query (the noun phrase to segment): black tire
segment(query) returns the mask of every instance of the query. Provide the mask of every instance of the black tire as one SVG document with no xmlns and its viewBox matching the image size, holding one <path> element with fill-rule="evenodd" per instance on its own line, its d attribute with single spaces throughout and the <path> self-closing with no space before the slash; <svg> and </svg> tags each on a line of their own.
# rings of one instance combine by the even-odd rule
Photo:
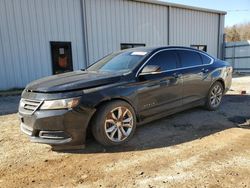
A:
<svg viewBox="0 0 250 188">
<path fill-rule="evenodd" d="M 104 104 L 99 107 L 96 112 L 92 122 L 92 133 L 96 140 L 101 144 L 105 146 L 110 146 L 119 145 L 124 143 L 130 140 L 134 133 L 136 128 L 136 116 L 133 108 L 127 103 L 123 101 L 117 100 L 116 101 L 112 101 Z M 128 117 L 132 117 L 133 119 L 129 121 L 132 125 L 132 127 L 126 127 L 119 124 L 118 126 L 118 123 L 125 122 L 124 118 Z M 126 117 L 125 117 L 120 118 L 123 119 L 124 121 L 120 120 L 121 119 L 118 120 L 119 115 L 119 111 L 121 108 L 120 114 L 124 114 L 126 113 L 124 109 L 127 109 L 129 112 L 125 115 Z M 109 117 L 111 121 L 116 121 L 116 124 L 107 122 Z M 121 135 L 121 132 L 123 137 L 122 140 L 119 140 L 119 135 Z M 113 118 L 114 116 L 111 117 L 112 111 L 114 115 L 115 113 L 116 120 Z M 114 128 L 112 127 L 116 127 L 110 132 L 108 132 L 108 130 Z M 128 135 L 124 134 L 126 131 L 127 130 Z M 117 129 L 116 133 L 114 133 L 115 129 Z M 111 126 L 108 129 L 107 126 Z M 122 127 L 123 131 L 121 131 L 121 127 Z M 117 140 L 113 140 L 116 138 L 117 136 Z M 112 138 L 112 136 L 113 132 L 114 134 Z M 124 137 L 127 136 L 126 138 Z"/>
<path fill-rule="evenodd" d="M 206 102 L 205 107 L 207 110 L 214 111 L 218 109 L 221 103 L 222 98 L 224 93 L 224 88 L 222 84 L 220 83 L 222 82 L 216 81 L 211 87 L 208 93 Z M 219 88 L 217 95 L 215 97 L 217 102 L 215 105 L 213 102 L 214 100 L 213 99 L 214 93 L 217 87 L 218 88 Z"/>
</svg>

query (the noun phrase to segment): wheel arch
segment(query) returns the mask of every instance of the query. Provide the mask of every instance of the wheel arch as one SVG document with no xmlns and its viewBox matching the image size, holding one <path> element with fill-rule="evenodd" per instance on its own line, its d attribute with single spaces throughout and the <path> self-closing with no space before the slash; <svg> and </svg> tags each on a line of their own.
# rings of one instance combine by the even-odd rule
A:
<svg viewBox="0 0 250 188">
<path fill-rule="evenodd" d="M 223 79 L 221 78 L 217 78 L 219 79 L 214 80 L 210 87 L 212 87 L 213 84 L 217 82 L 220 82 L 222 84 L 224 92 L 225 90 L 225 83 Z"/>
<path fill-rule="evenodd" d="M 110 102 L 117 101 L 122 101 L 128 103 L 133 109 L 135 113 L 136 117 L 136 121 L 139 122 L 139 116 L 136 110 L 136 109 L 130 100 L 126 98 L 122 97 L 113 97 L 111 98 L 107 98 L 101 101 L 94 106 L 95 110 L 96 109 L 94 113 L 92 115 L 90 119 L 89 123 L 87 127 L 87 132 L 90 134 L 92 134 L 90 130 L 91 128 L 92 122 L 95 117 L 96 114 L 98 110 L 101 106 L 106 104 Z"/>
<path fill-rule="evenodd" d="M 133 104 L 130 100 L 124 97 L 113 97 L 109 98 L 106 98 L 102 100 L 94 106 L 97 110 L 100 106 L 101 106 L 107 103 L 115 101 L 123 101 L 127 103 L 134 109 L 134 110 L 136 114 L 136 109 Z"/>
</svg>

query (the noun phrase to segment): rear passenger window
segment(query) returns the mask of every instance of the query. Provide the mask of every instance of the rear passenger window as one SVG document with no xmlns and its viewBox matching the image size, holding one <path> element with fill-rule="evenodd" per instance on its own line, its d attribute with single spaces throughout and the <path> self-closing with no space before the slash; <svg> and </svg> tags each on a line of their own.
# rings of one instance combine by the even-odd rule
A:
<svg viewBox="0 0 250 188">
<path fill-rule="evenodd" d="M 202 58 L 203 64 L 210 64 L 211 60 L 209 57 L 203 54 L 200 54 L 201 58 Z"/>
<path fill-rule="evenodd" d="M 156 65 L 160 66 L 160 71 L 170 70 L 173 69 L 177 68 L 177 57 L 175 51 L 170 50 L 166 50 L 158 53 L 151 58 L 147 64 L 148 65 Z"/>
<path fill-rule="evenodd" d="M 200 55 L 199 54 L 199 53 L 193 51 L 185 50 L 179 50 L 178 53 L 179 54 L 182 66 L 182 67 L 186 67 L 195 66 L 202 65 L 202 60 Z"/>
</svg>

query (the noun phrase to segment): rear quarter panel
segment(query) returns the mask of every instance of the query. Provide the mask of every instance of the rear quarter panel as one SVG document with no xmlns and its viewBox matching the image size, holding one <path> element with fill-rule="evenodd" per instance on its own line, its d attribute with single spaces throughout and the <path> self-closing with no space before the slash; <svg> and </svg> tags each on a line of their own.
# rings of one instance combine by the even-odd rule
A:
<svg viewBox="0 0 250 188">
<path fill-rule="evenodd" d="M 211 67 L 213 71 L 211 73 L 211 85 L 215 82 L 219 80 L 223 82 L 224 84 L 225 92 L 226 92 L 230 89 L 232 81 L 232 68 L 229 63 L 226 62 L 221 60 L 215 60 L 215 61 L 212 65 L 212 67 Z"/>
</svg>

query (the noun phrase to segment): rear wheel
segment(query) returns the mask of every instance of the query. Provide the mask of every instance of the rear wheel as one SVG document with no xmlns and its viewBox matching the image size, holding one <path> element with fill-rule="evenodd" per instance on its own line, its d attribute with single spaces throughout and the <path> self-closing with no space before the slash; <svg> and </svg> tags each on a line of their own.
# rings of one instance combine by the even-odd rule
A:
<svg viewBox="0 0 250 188">
<path fill-rule="evenodd" d="M 136 126 L 136 119 L 135 114 L 133 109 L 128 103 L 121 101 L 114 101 L 109 103 L 108 103 L 101 106 L 97 111 L 93 121 L 92 128 L 92 132 L 96 140 L 103 145 L 111 146 L 112 145 L 117 145 L 122 144 L 126 142 L 133 136 Z"/>
<path fill-rule="evenodd" d="M 211 87 L 208 94 L 207 98 L 206 107 L 209 110 L 213 110 L 211 111 L 218 109 L 219 105 L 220 106 L 224 91 L 224 89 L 221 83 L 217 81 L 217 82 L 214 83 Z"/>
</svg>

